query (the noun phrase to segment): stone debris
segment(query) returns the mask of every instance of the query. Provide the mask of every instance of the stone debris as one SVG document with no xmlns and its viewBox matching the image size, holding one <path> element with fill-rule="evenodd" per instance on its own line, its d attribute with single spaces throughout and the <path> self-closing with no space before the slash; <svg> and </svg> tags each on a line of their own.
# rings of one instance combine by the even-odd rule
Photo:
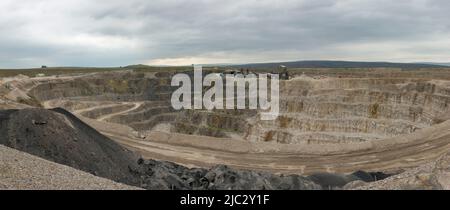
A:
<svg viewBox="0 0 450 210">
<path fill-rule="evenodd" d="M 380 181 L 369 183 L 365 183 L 360 181 L 352 182 L 346 185 L 343 189 L 352 190 L 450 190 L 450 153 L 449 153 L 442 156 L 442 157 L 435 161 L 428 163 L 416 168 L 408 170 L 402 173 L 390 177 Z"/>
</svg>

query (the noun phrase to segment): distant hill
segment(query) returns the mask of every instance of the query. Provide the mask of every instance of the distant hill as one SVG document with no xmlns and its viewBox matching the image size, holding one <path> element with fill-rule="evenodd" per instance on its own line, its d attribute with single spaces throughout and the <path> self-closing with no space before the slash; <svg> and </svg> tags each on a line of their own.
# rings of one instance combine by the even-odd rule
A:
<svg viewBox="0 0 450 210">
<path fill-rule="evenodd" d="M 446 66 L 450 66 L 450 63 L 444 63 L 430 62 L 421 62 L 423 63 L 419 63 L 422 64 L 437 65 Z"/>
<path fill-rule="evenodd" d="M 401 63 L 379 62 L 363 62 L 341 61 L 294 61 L 292 62 L 285 62 L 263 63 L 244 64 L 236 65 L 232 65 L 233 67 L 242 68 L 276 68 L 280 65 L 284 65 L 290 68 L 408 68 L 412 69 L 423 68 L 441 68 L 447 66 L 435 64 L 415 63 Z"/>
<path fill-rule="evenodd" d="M 123 67 L 125 68 L 129 68 L 133 69 L 134 67 L 134 69 L 147 68 L 152 68 L 152 66 L 141 64 L 138 64 L 134 65 L 130 65 Z"/>
</svg>

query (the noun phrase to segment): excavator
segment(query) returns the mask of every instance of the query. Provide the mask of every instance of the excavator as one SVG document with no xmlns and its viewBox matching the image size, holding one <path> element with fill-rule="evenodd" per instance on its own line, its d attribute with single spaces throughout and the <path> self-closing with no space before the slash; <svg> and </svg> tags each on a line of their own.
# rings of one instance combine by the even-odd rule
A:
<svg viewBox="0 0 450 210">
<path fill-rule="evenodd" d="M 279 78 L 283 80 L 289 80 L 289 73 L 287 67 L 284 65 L 280 65 L 277 70 L 278 75 L 279 73 Z"/>
</svg>

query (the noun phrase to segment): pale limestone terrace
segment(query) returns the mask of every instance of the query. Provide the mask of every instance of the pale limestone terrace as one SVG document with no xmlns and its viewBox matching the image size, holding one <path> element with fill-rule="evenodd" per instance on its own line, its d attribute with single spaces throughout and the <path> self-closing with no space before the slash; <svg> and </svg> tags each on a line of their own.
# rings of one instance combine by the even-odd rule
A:
<svg viewBox="0 0 450 210">
<path fill-rule="evenodd" d="M 170 86 L 170 78 L 166 75 L 153 77 L 127 72 L 120 75 L 104 74 L 100 77 L 83 77 L 70 80 L 54 80 L 37 86 L 31 89 L 30 94 L 40 101 L 45 101 L 65 107 L 86 117 L 127 125 L 140 132 L 150 131 L 161 123 L 172 132 L 221 137 L 230 137 L 253 141 L 275 142 L 285 144 L 314 144 L 347 143 L 381 139 L 404 134 L 408 134 L 443 121 L 449 108 L 450 86 L 447 81 L 424 79 L 386 78 L 331 78 L 315 79 L 308 77 L 300 77 L 287 81 L 282 81 L 280 102 L 281 114 L 276 121 L 260 121 L 256 111 L 246 110 L 231 111 L 227 110 L 207 111 L 174 111 L 170 104 L 170 95 L 174 88 Z"/>
<path fill-rule="evenodd" d="M 431 126 L 442 121 L 441 117 L 448 113 L 449 95 L 449 83 L 429 80 L 411 79 L 366 79 L 362 78 L 350 79 L 336 79 L 332 78 L 316 80 L 296 79 L 286 82 L 282 87 L 281 105 L 282 115 L 275 121 L 259 121 L 251 126 L 248 139 L 264 141 L 275 141 L 281 143 L 342 143 L 381 139 L 414 132 L 420 129 Z"/>
</svg>

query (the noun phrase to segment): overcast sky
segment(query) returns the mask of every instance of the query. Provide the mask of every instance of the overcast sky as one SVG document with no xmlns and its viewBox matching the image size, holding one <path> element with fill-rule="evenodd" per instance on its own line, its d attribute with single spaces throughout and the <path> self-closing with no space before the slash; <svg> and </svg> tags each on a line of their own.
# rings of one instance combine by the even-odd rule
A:
<svg viewBox="0 0 450 210">
<path fill-rule="evenodd" d="M 411 62 L 421 61 L 450 62 L 450 0 L 312 0 L 238 0 L 234 1 L 216 0 L 204 1 L 186 0 L 95 0 L 0 0 L 0 68 L 19 67 L 33 67 L 42 65 L 55 66 L 117 66 L 142 63 L 156 65 L 179 65 L 197 63 L 235 63 L 304 60 L 345 60 Z"/>
</svg>

